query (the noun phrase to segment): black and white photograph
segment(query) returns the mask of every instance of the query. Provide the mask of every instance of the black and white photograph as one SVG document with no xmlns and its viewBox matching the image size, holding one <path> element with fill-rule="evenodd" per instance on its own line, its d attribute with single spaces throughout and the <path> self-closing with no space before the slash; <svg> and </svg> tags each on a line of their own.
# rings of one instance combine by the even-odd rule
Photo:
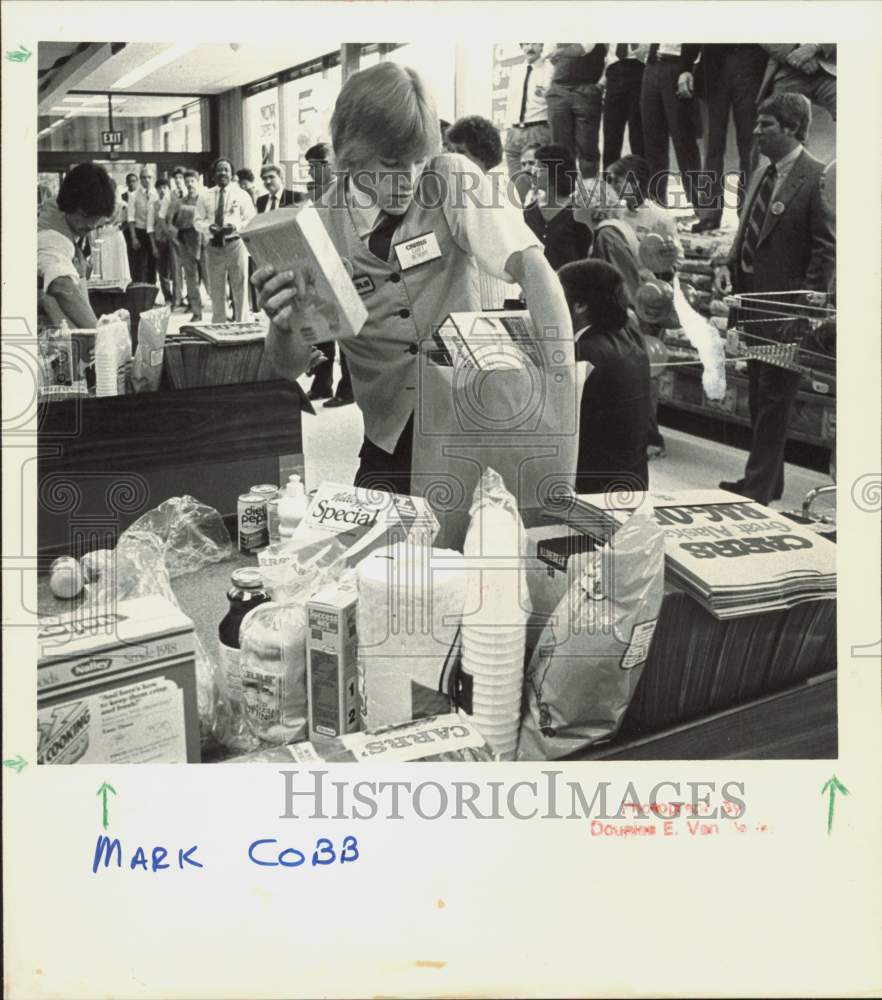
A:
<svg viewBox="0 0 882 1000">
<path fill-rule="evenodd" d="M 322 997 L 867 996 L 882 992 L 876 935 L 882 913 L 878 836 L 882 727 L 880 240 L 882 225 L 882 5 L 868 2 L 503 0 L 276 0 L 259 4 L 10 0 L 2 8 L 3 756 L 4 994 L 9 1000 Z"/>
<path fill-rule="evenodd" d="M 40 617 L 39 763 L 224 761 L 358 758 L 377 739 L 396 757 L 503 760 L 836 757 L 836 44 L 678 43 L 343 43 L 338 47 L 70 42 L 39 44 L 37 269 L 42 413 L 39 472 Z M 126 656 L 137 641 L 152 655 Z"/>
</svg>

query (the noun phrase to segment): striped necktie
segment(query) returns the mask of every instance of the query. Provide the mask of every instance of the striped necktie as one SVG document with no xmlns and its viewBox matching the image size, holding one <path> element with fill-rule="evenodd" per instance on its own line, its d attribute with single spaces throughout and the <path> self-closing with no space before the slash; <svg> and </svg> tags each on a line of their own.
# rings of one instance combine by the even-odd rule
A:
<svg viewBox="0 0 882 1000">
<path fill-rule="evenodd" d="M 741 266 L 743 270 L 748 272 L 752 271 L 756 250 L 766 217 L 774 188 L 777 171 L 773 163 L 768 169 L 757 189 L 751 208 L 741 248 Z"/>
</svg>

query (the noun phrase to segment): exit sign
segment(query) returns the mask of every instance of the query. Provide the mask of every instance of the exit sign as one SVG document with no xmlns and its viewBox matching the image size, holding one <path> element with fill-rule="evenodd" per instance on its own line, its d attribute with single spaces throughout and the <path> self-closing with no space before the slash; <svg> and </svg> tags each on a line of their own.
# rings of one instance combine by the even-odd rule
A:
<svg viewBox="0 0 882 1000">
<path fill-rule="evenodd" d="M 113 146 L 122 144 L 123 139 L 123 135 L 121 131 L 102 131 L 102 141 L 104 145 Z"/>
</svg>

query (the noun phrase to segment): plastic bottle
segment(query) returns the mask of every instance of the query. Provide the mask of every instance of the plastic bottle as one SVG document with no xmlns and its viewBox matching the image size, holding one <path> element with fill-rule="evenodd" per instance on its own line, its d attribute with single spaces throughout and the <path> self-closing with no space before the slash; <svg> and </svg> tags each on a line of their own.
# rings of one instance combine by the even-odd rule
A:
<svg viewBox="0 0 882 1000">
<path fill-rule="evenodd" d="M 309 505 L 310 501 L 305 492 L 304 486 L 298 474 L 294 473 L 290 475 L 284 492 L 278 504 L 279 526 L 279 534 L 282 542 L 291 536 L 304 516 Z"/>
</svg>

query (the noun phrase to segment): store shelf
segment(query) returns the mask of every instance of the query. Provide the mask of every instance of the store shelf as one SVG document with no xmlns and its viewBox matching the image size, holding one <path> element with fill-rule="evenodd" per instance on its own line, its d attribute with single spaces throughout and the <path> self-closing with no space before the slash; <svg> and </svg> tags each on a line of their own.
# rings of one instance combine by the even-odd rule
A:
<svg viewBox="0 0 882 1000">
<path fill-rule="evenodd" d="M 717 402 L 709 401 L 704 395 L 701 383 L 701 367 L 697 366 L 664 370 L 659 377 L 659 401 L 660 405 L 717 419 L 727 423 L 750 427 L 748 388 L 747 376 L 731 372 L 727 373 L 727 391 L 724 400 Z M 801 389 L 797 395 L 788 432 L 789 439 L 831 449 L 835 441 L 836 413 L 836 396 L 813 393 Z"/>
</svg>

